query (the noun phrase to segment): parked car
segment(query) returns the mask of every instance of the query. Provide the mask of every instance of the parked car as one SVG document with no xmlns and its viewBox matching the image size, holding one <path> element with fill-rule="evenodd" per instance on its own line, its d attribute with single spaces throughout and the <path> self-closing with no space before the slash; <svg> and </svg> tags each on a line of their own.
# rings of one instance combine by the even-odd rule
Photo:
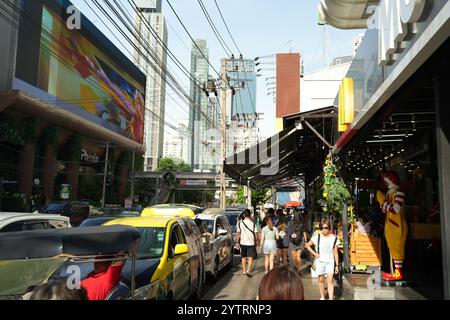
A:
<svg viewBox="0 0 450 320">
<path fill-rule="evenodd" d="M 202 213 L 196 216 L 195 219 L 199 219 L 201 220 L 206 231 L 212 234 L 212 238 L 205 238 L 205 268 L 207 273 L 211 276 L 214 281 L 216 281 L 218 276 L 219 271 L 228 266 L 232 266 L 234 258 L 233 242 L 231 226 L 225 212 L 225 210 L 212 208 L 206 210 Z"/>
<path fill-rule="evenodd" d="M 244 209 L 237 208 L 231 207 L 233 208 L 226 208 L 225 213 L 226 216 L 231 226 L 232 237 L 234 249 L 234 252 L 239 252 L 240 250 L 236 245 L 237 223 L 243 213 Z"/>
<path fill-rule="evenodd" d="M 162 216 L 172 216 L 191 218 L 195 217 L 195 213 L 192 209 L 188 207 L 184 207 L 176 206 L 175 207 L 169 206 L 158 206 L 154 207 L 150 207 L 143 210 L 140 217 Z"/>
<path fill-rule="evenodd" d="M 70 218 L 58 215 L 37 214 L 29 213 L 8 213 L 0 212 L 0 233 L 11 232 L 15 232 L 37 230 L 67 228 L 71 227 L 70 222 Z"/>
<path fill-rule="evenodd" d="M 129 218 L 110 221 L 103 226 L 121 225 L 137 227 L 141 234 L 141 241 L 136 263 L 136 288 L 135 295 L 136 299 L 173 300 L 183 300 L 201 295 L 205 280 L 204 259 L 200 233 L 193 220 L 177 217 L 152 216 L 152 217 Z"/>
<path fill-rule="evenodd" d="M 87 202 L 73 201 L 57 201 L 55 202 L 51 202 L 41 209 L 41 213 L 48 214 L 57 214 L 65 216 L 70 218 L 70 222 L 72 226 L 77 227 L 86 219 L 90 216 L 90 207 Z"/>
</svg>

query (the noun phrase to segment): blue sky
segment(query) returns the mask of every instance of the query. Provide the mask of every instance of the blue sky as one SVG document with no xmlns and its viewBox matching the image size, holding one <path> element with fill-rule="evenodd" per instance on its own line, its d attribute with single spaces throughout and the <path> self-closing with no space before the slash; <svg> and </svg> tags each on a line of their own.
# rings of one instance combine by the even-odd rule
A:
<svg viewBox="0 0 450 320">
<path fill-rule="evenodd" d="M 253 58 L 281 52 L 300 52 L 304 61 L 304 67 L 306 72 L 323 67 L 323 27 L 317 24 L 318 13 L 317 6 L 319 0 L 217 0 L 233 36 L 242 52 L 246 58 Z M 201 9 L 197 0 L 169 0 L 194 39 L 200 38 L 207 40 L 209 49 L 210 61 L 216 70 L 220 70 L 220 59 L 226 56 L 214 35 Z M 191 40 L 171 10 L 166 0 L 163 0 L 163 6 L 162 11 L 167 20 L 169 36 L 169 48 L 186 67 L 190 70 L 190 60 Z M 275 133 L 275 106 L 271 96 L 266 95 L 265 78 L 274 75 L 274 71 L 263 71 L 264 75 L 258 80 L 257 111 L 265 113 L 265 120 L 260 122 L 260 126 L 263 136 L 268 137 Z M 352 54 L 352 41 L 362 30 L 339 30 L 329 26 L 329 58 Z M 125 48 L 118 42 L 124 38 L 115 39 L 118 34 L 113 28 L 113 34 L 102 24 L 100 20 L 86 4 L 86 0 L 71 0 L 79 9 L 128 56 L 127 50 L 132 48 Z M 168 89 L 169 96 L 166 106 L 167 122 L 177 125 L 178 120 L 188 119 L 187 106 L 180 108 L 171 97 L 173 93 Z M 230 48 L 237 51 L 227 33 L 213 0 L 202 0 L 218 29 Z M 189 88 L 188 78 L 183 76 L 169 59 L 171 69 L 176 73 L 185 88 Z M 119 0 L 125 6 L 132 12 L 127 0 Z M 89 0 L 87 0 L 95 11 L 100 12 Z M 272 68 L 275 66 L 267 65 L 262 68 Z M 167 134 L 173 134 L 169 129 Z M 212 75 L 214 70 L 209 70 Z"/>
</svg>

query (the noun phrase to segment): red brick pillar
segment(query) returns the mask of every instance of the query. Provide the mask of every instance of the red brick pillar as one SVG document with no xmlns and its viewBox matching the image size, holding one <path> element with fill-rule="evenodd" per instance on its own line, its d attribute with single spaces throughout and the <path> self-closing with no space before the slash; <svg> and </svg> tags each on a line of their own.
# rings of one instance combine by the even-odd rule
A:
<svg viewBox="0 0 450 320">
<path fill-rule="evenodd" d="M 29 203 L 31 196 L 32 192 L 33 180 L 33 175 L 35 155 L 35 143 L 26 143 L 23 147 L 18 157 L 18 172 L 17 177 L 18 175 L 19 192 L 26 195 L 27 203 Z"/>
<path fill-rule="evenodd" d="M 71 189 L 70 194 L 70 200 L 74 201 L 78 200 L 78 192 L 79 174 L 79 170 L 80 166 L 79 163 L 66 163 L 66 167 L 65 171 L 67 172 L 66 175 L 66 182 L 70 185 Z"/>
<path fill-rule="evenodd" d="M 128 175 L 128 168 L 124 167 L 119 167 L 119 180 L 118 195 L 118 199 L 122 204 L 124 201 L 126 196 L 129 196 L 125 194 L 126 192 L 127 181 Z"/>
<path fill-rule="evenodd" d="M 45 152 L 42 167 L 41 182 L 43 189 L 43 195 L 46 199 L 53 200 L 54 194 L 54 189 L 56 170 L 56 155 L 53 146 L 47 146 Z"/>
</svg>

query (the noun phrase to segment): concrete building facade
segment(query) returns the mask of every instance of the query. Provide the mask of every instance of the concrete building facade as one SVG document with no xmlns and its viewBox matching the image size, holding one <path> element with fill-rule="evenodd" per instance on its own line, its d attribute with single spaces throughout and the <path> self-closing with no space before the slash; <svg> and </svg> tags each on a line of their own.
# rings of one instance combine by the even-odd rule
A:
<svg viewBox="0 0 450 320">
<path fill-rule="evenodd" d="M 164 134 L 165 114 L 167 53 L 165 49 L 168 43 L 168 33 L 165 18 L 161 13 L 161 0 L 142 0 L 137 2 L 140 13 L 136 18 L 136 25 L 137 29 L 136 42 L 138 48 L 135 52 L 135 62 L 147 76 L 146 99 L 144 129 L 144 143 L 146 150 L 144 166 L 144 170 L 148 171 L 152 171 L 156 170 L 159 160 L 163 157 L 164 147 Z"/>
</svg>

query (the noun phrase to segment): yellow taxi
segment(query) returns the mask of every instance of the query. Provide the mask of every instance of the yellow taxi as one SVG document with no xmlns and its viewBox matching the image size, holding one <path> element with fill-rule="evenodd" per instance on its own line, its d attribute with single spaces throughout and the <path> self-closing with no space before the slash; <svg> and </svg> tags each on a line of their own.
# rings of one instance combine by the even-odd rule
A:
<svg viewBox="0 0 450 320">
<path fill-rule="evenodd" d="M 200 297 L 205 280 L 204 259 L 201 235 L 193 220 L 185 218 L 169 216 L 152 216 L 148 217 L 128 218 L 115 220 L 104 223 L 103 226 L 122 225 L 136 227 L 141 233 L 140 247 L 137 253 L 135 283 L 136 289 L 134 298 L 145 300 L 183 300 L 193 297 Z"/>
</svg>

